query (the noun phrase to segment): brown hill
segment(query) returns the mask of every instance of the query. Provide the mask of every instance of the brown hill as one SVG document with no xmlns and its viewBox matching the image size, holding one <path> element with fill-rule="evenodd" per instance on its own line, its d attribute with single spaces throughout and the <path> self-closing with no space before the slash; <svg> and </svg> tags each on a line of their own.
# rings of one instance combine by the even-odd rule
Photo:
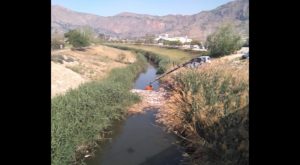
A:
<svg viewBox="0 0 300 165">
<path fill-rule="evenodd" d="M 61 32 L 65 32 L 70 29 L 77 28 L 83 26 L 91 26 L 96 32 L 125 38 L 140 37 L 150 34 L 158 35 L 159 34 L 167 33 L 171 36 L 188 36 L 195 39 L 205 40 L 208 35 L 215 31 L 217 27 L 226 22 L 229 22 L 234 25 L 239 33 L 248 38 L 249 20 L 249 0 L 236 0 L 220 6 L 215 9 L 209 11 L 205 11 L 192 15 L 176 15 L 156 16 L 124 12 L 114 16 L 103 17 L 91 14 L 76 12 L 60 6 L 52 5 L 52 19 L 51 28 L 52 32 L 56 31 Z"/>
</svg>

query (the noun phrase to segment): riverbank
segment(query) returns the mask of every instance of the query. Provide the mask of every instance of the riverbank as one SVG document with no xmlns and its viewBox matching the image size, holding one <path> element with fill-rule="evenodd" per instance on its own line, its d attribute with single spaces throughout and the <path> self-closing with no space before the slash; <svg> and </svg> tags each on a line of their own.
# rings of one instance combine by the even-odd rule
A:
<svg viewBox="0 0 300 165">
<path fill-rule="evenodd" d="M 206 64 L 197 69 L 181 69 L 167 76 L 168 81 L 169 91 L 165 91 L 161 88 L 155 91 L 148 91 L 132 89 L 137 74 L 144 70 L 147 63 L 145 57 L 156 64 L 166 68 L 170 67 L 173 60 L 162 62 L 161 55 L 150 52 L 125 48 L 125 49 L 134 51 L 137 55 L 137 61 L 123 68 L 113 69 L 107 77 L 100 81 L 93 81 L 89 83 L 81 85 L 78 89 L 69 91 L 63 96 L 59 96 L 52 99 L 51 130 L 52 141 L 51 142 L 52 165 L 78 163 L 82 162 L 84 157 L 89 157 L 93 154 L 94 148 L 98 145 L 97 141 L 102 141 L 105 137 L 105 133 L 114 120 L 122 119 L 127 114 L 138 114 L 143 113 L 148 114 L 147 110 L 154 109 L 158 109 L 157 117 L 157 121 L 163 124 L 167 127 L 169 131 L 176 133 L 185 141 L 183 145 L 189 151 L 185 156 L 196 163 L 201 162 L 202 164 L 209 163 L 211 158 L 218 156 L 216 160 L 221 161 L 226 158 L 227 163 L 235 162 L 238 156 L 239 162 L 247 160 L 248 146 L 247 118 L 248 112 L 247 108 L 242 108 L 248 104 L 248 92 L 247 84 L 248 62 L 237 57 L 215 60 L 210 64 Z M 144 83 L 148 83 L 148 79 L 139 81 Z M 146 73 L 145 77 L 150 77 Z M 132 149 L 127 149 L 131 153 Z M 166 85 L 165 81 L 162 85 Z M 234 132 L 229 134 L 226 132 Z M 147 84 L 142 84 L 142 87 Z"/>
<path fill-rule="evenodd" d="M 82 162 L 85 155 L 92 153 L 94 148 L 97 146 L 97 141 L 103 140 L 105 131 L 112 123 L 112 121 L 120 119 L 126 114 L 126 109 L 131 105 L 139 101 L 139 97 L 136 95 L 131 93 L 130 90 L 136 77 L 146 66 L 146 59 L 141 54 L 137 54 L 137 61 L 123 68 L 112 69 L 106 78 L 101 80 L 88 82 L 88 83 L 80 85 L 78 88 L 70 90 L 64 95 L 55 96 L 51 101 L 51 155 L 52 165 L 57 165 L 78 164 Z"/>
<path fill-rule="evenodd" d="M 156 91 L 152 91 L 137 89 L 132 89 L 131 92 L 140 96 L 141 100 L 141 101 L 135 104 L 128 109 L 128 114 L 132 114 L 143 113 L 147 110 L 152 109 L 158 109 L 165 103 L 168 96 L 168 94 L 161 88 L 160 88 Z"/>
<path fill-rule="evenodd" d="M 199 164 L 203 165 L 210 164 L 247 164 L 249 157 L 249 142 L 248 127 L 249 123 L 248 119 L 249 109 L 248 105 L 249 103 L 249 60 L 241 60 L 241 54 L 234 54 L 226 57 L 216 59 L 209 64 L 204 64 L 200 67 L 196 69 L 189 69 L 183 68 L 176 73 L 168 76 L 169 84 L 162 83 L 161 86 L 169 86 L 168 90 L 161 88 L 156 91 L 132 90 L 132 92 L 139 94 L 142 100 L 130 108 L 129 112 L 133 114 L 147 113 L 147 107 L 157 108 L 156 121 L 164 125 L 167 131 L 177 135 L 182 141 L 181 145 L 185 148 L 185 155 L 188 161 L 192 162 L 192 164 Z"/>
<path fill-rule="evenodd" d="M 110 129 L 112 133 L 107 136 L 108 140 L 102 143 L 101 144 L 93 156 L 89 157 L 86 161 L 87 165 L 97 165 L 101 164 L 106 165 L 118 165 L 122 164 L 126 165 L 137 164 L 150 164 L 165 165 L 167 164 L 178 165 L 182 162 L 183 158 L 182 148 L 177 143 L 178 138 L 172 134 L 165 132 L 162 126 L 157 123 L 155 117 L 159 108 L 164 104 L 165 94 L 159 87 L 159 81 L 153 87 L 153 91 L 144 90 L 145 86 L 153 79 L 156 77 L 156 70 L 150 63 L 146 70 L 138 75 L 140 76 L 135 81 L 134 89 L 130 90 L 131 92 L 140 96 L 141 101 L 129 108 L 126 117 L 122 120 L 114 123 Z"/>
</svg>

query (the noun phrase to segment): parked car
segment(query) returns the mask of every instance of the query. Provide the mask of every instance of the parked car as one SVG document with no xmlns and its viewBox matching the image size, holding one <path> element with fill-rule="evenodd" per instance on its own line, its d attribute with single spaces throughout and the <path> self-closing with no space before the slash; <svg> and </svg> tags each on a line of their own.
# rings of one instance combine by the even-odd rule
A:
<svg viewBox="0 0 300 165">
<path fill-rule="evenodd" d="M 211 60 L 209 56 L 200 56 L 202 57 L 197 57 L 201 59 L 201 62 L 206 63 L 206 62 L 209 63 L 211 62 Z"/>
<path fill-rule="evenodd" d="M 211 61 L 210 57 L 208 56 L 201 56 L 199 57 L 198 57 L 194 59 L 193 60 L 190 64 L 187 65 L 187 67 L 192 68 L 196 68 L 202 64 L 205 63 L 210 63 Z"/>
</svg>

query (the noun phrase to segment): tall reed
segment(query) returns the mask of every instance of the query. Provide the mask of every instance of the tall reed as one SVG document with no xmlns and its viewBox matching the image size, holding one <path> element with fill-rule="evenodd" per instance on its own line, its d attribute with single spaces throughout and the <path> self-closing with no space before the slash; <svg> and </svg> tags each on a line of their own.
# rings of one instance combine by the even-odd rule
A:
<svg viewBox="0 0 300 165">
<path fill-rule="evenodd" d="M 247 164 L 248 160 L 248 146 L 249 142 L 248 135 L 248 115 L 249 93 L 248 64 L 242 64 L 238 67 L 229 62 L 219 61 L 214 61 L 214 63 L 201 66 L 199 69 L 186 69 L 177 74 L 173 77 L 172 94 L 164 108 L 165 109 L 159 117 L 159 121 L 170 127 L 169 129 L 177 132 L 188 140 L 188 145 L 192 148 L 191 156 L 195 164 Z"/>
</svg>

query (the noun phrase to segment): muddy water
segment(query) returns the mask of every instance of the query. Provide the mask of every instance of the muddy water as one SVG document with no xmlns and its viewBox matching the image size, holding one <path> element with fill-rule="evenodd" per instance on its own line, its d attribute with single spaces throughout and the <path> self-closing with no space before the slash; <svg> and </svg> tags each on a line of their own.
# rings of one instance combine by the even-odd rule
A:
<svg viewBox="0 0 300 165">
<path fill-rule="evenodd" d="M 180 165 L 182 158 L 182 150 L 179 145 L 176 144 L 178 139 L 174 135 L 166 133 L 155 121 L 155 116 L 156 110 L 152 108 L 151 110 L 147 110 L 145 114 L 141 114 L 129 116 L 124 120 L 114 123 L 112 130 L 111 140 L 101 145 L 97 152 L 95 157 L 86 161 L 88 165 Z M 139 75 L 134 87 L 138 89 L 143 89 L 152 80 L 156 77 L 156 70 L 153 66 L 149 65 L 147 70 Z M 153 84 L 154 90 L 158 88 L 159 83 Z"/>
</svg>

